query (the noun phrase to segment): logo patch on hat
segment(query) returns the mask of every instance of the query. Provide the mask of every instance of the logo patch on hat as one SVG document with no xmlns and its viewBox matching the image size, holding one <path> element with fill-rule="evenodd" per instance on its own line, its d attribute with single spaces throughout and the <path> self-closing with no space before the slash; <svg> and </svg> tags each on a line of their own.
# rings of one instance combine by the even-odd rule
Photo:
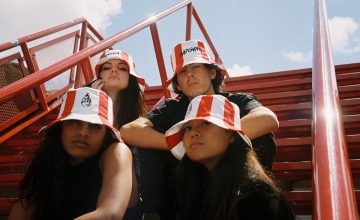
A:
<svg viewBox="0 0 360 220">
<path fill-rule="evenodd" d="M 82 98 L 81 103 L 82 106 L 87 107 L 91 106 L 91 99 L 89 95 L 89 93 L 86 93 L 84 97 Z"/>
<path fill-rule="evenodd" d="M 106 56 L 115 56 L 113 55 L 117 56 L 120 56 L 121 55 L 119 51 L 111 50 L 113 51 L 111 51 L 107 53 L 106 52 Z"/>
<path fill-rule="evenodd" d="M 186 55 L 187 53 L 200 51 L 201 53 L 201 49 L 197 46 L 195 47 L 193 47 L 187 48 L 183 50 L 182 49 L 182 54 L 180 55 Z"/>
</svg>

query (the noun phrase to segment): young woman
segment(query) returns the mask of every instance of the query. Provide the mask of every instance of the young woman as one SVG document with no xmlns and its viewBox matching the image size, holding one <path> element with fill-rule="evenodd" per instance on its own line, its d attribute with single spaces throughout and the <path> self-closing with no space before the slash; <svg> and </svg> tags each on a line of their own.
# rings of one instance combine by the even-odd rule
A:
<svg viewBox="0 0 360 220">
<path fill-rule="evenodd" d="M 102 91 L 85 87 L 83 88 L 69 90 L 64 97 L 58 118 L 40 131 L 46 134 L 35 153 L 20 185 L 20 195 L 9 216 L 9 220 L 20 219 L 122 219 L 129 202 L 132 185 L 132 157 L 129 148 L 121 141 L 119 133 L 112 125 L 113 121 L 112 100 Z"/>
<path fill-rule="evenodd" d="M 110 49 L 104 52 L 100 58 L 95 68 L 97 79 L 91 85 L 92 88 L 103 90 L 111 97 L 114 102 L 114 126 L 118 129 L 125 124 L 130 122 L 145 114 L 146 112 L 143 96 L 144 89 L 146 85 L 144 78 L 140 77 L 135 70 L 135 64 L 133 59 L 126 51 Z M 152 199 L 157 197 L 156 188 L 152 183 L 154 181 L 148 179 L 147 173 L 152 173 L 157 172 L 162 168 L 153 165 L 158 153 L 153 150 L 139 149 L 133 146 L 129 146 L 133 154 L 135 171 L 133 178 L 133 186 L 131 199 L 129 205 L 130 209 L 128 209 L 124 219 L 142 219 L 142 211 L 147 212 L 147 206 L 151 206 Z M 143 197 L 142 204 L 140 204 L 140 191 Z"/>
<path fill-rule="evenodd" d="M 195 97 L 190 103 L 184 120 L 171 127 L 165 134 L 167 143 L 172 152 L 176 157 L 181 158 L 177 172 L 177 178 L 178 216 L 180 220 L 202 219 L 213 220 L 264 219 L 295 219 L 293 213 L 285 199 L 280 195 L 280 190 L 258 162 L 250 141 L 241 129 L 239 108 L 221 95 L 206 95 Z"/>
<path fill-rule="evenodd" d="M 111 50 L 106 50 L 99 60 L 95 68 L 97 78 L 91 85 L 92 88 L 103 90 L 106 93 L 112 98 L 114 105 L 114 126 L 119 129 L 123 125 L 138 118 L 140 116 L 146 113 L 146 110 L 143 98 L 143 92 L 146 85 L 145 80 L 136 73 L 135 68 L 135 64 L 132 57 L 124 51 L 109 49 Z"/>
</svg>

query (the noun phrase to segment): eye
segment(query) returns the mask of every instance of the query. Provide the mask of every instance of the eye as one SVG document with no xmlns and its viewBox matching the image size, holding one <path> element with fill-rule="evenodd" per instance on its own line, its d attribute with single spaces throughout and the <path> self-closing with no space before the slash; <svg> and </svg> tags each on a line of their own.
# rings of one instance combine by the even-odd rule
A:
<svg viewBox="0 0 360 220">
<path fill-rule="evenodd" d="M 127 66 L 121 65 L 122 66 L 118 66 L 118 70 L 121 71 L 125 72 L 129 72 L 129 68 L 128 70 Z"/>
<path fill-rule="evenodd" d="M 187 125 L 186 124 L 183 128 L 183 131 L 186 132 L 190 131 L 192 128 L 191 126 Z"/>
<path fill-rule="evenodd" d="M 103 125 L 99 124 L 90 124 L 90 128 L 95 130 L 99 130 L 102 129 Z"/>
<path fill-rule="evenodd" d="M 110 66 L 106 66 L 104 65 L 101 70 L 102 71 L 106 71 L 111 69 L 111 67 Z"/>
<path fill-rule="evenodd" d="M 202 123 L 201 121 L 201 126 L 206 126 L 210 124 L 211 123 L 207 121 L 203 121 Z"/>
<path fill-rule="evenodd" d="M 178 74 L 178 75 L 183 76 L 187 73 L 186 72 L 185 70 L 181 70 Z"/>
</svg>

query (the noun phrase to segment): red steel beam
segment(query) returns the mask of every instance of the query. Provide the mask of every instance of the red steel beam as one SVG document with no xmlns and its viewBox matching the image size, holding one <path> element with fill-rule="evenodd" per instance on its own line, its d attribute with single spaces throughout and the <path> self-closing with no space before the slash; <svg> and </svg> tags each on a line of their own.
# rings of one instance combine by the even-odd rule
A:
<svg viewBox="0 0 360 220">
<path fill-rule="evenodd" d="M 222 61 L 219 55 L 206 30 L 195 8 L 194 7 L 192 11 L 195 21 L 196 19 L 197 25 L 198 23 L 199 28 L 204 36 L 215 57 L 215 61 L 222 63 Z M 229 75 L 227 71 L 225 69 L 226 75 L 226 77 L 229 78 Z"/>
<path fill-rule="evenodd" d="M 330 44 L 325 0 L 315 0 L 314 25 L 314 44 L 313 67 L 313 81 L 312 85 L 313 107 L 313 119 L 312 128 L 313 138 L 312 142 L 313 146 L 313 220 L 322 219 L 326 220 L 345 219 L 349 220 L 358 219 L 358 214 L 355 195 L 351 173 L 345 137 L 343 124 L 340 113 L 339 98 Z"/>
<path fill-rule="evenodd" d="M 56 76 L 70 68 L 76 65 L 81 63 L 86 57 L 90 57 L 112 46 L 122 40 L 140 31 L 149 26 L 158 20 L 163 18 L 170 14 L 191 3 L 191 0 L 186 0 L 168 9 L 161 12 L 154 16 L 136 24 L 127 29 L 112 36 L 100 42 L 94 44 L 87 48 L 72 55 L 68 57 L 63 60 L 51 65 L 46 68 L 28 76 L 11 84 L 0 89 L 0 94 L 3 94 L 0 98 L 0 104 L 23 92 L 28 90 Z"/>
<path fill-rule="evenodd" d="M 185 40 L 190 40 L 191 38 L 192 22 L 193 10 L 193 6 L 194 5 L 190 4 L 187 6 L 187 10 L 186 25 L 186 31 Z"/>
<path fill-rule="evenodd" d="M 167 90 L 165 82 L 166 82 L 167 78 L 166 70 L 162 51 L 159 37 L 156 23 L 153 23 L 150 27 L 153 43 L 156 56 L 159 70 L 162 83 L 163 92 L 167 98 L 170 98 L 170 92 Z"/>
</svg>

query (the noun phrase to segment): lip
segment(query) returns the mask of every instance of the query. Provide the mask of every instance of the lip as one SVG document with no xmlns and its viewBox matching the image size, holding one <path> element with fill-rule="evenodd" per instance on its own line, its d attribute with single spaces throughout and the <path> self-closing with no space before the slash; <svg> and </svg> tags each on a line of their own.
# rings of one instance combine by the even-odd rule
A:
<svg viewBox="0 0 360 220">
<path fill-rule="evenodd" d="M 203 145 L 201 142 L 194 142 L 190 144 L 190 149 L 198 148 L 199 147 Z"/>
<path fill-rule="evenodd" d="M 110 76 L 109 79 L 112 80 L 110 79 L 115 79 L 120 80 L 120 78 L 116 76 Z"/>
<path fill-rule="evenodd" d="M 76 146 L 82 148 L 90 147 L 89 146 L 89 144 L 85 141 L 78 140 L 71 142 Z"/>
<path fill-rule="evenodd" d="M 188 87 L 190 87 L 194 85 L 198 83 L 195 81 L 190 81 L 189 83 L 188 81 L 188 85 L 187 83 Z"/>
</svg>

